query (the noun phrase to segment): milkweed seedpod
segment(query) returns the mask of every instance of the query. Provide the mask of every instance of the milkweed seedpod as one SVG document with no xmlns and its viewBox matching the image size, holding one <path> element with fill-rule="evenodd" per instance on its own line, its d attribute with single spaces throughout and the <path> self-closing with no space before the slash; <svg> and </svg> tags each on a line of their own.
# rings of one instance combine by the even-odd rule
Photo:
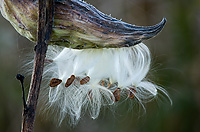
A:
<svg viewBox="0 0 200 132">
<path fill-rule="evenodd" d="M 57 0 L 55 3 L 55 8 L 53 28 L 50 44 L 68 47 L 76 49 L 99 48 L 108 47 L 106 48 L 126 47 L 135 45 L 141 42 L 154 36 L 161 31 L 166 22 L 165 18 L 157 25 L 147 27 L 139 26 L 132 25 L 121 21 L 104 14 L 92 6 L 88 4 L 81 0 Z M 23 36 L 36 43 L 37 31 L 38 9 L 38 0 L 1 0 L 1 12 L 4 17 L 8 20 L 19 33 Z"/>
<path fill-rule="evenodd" d="M 101 106 L 109 105 L 113 105 L 121 101 L 120 97 L 126 97 L 130 99 L 137 100 L 141 103 L 143 101 L 150 100 L 156 96 L 158 92 L 158 90 L 162 92 L 168 97 L 167 92 L 162 88 L 148 81 L 146 77 L 150 68 L 151 61 L 150 52 L 148 48 L 142 41 L 153 37 L 161 31 L 166 22 L 165 18 L 158 24 L 147 27 L 131 25 L 106 15 L 97 10 L 97 9 L 81 0 L 55 0 L 55 8 L 53 28 L 52 34 L 48 48 L 46 58 L 46 68 L 44 69 L 45 77 L 52 78 L 47 80 L 51 83 L 46 85 L 48 93 L 44 93 L 48 98 L 48 103 L 50 107 L 54 106 L 59 113 L 60 123 L 68 114 L 71 119 L 72 124 L 76 124 L 84 111 L 88 111 L 93 119 L 97 118 L 100 112 Z M 36 41 L 36 34 L 38 15 L 38 0 L 0 0 L 0 7 L 2 15 L 8 20 L 21 35 L 34 42 Z"/>
</svg>

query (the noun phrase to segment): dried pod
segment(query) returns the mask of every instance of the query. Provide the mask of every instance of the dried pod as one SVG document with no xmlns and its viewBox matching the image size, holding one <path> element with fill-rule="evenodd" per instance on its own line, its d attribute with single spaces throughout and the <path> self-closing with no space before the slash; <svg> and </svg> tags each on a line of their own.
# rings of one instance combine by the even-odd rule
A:
<svg viewBox="0 0 200 132">
<path fill-rule="evenodd" d="M 119 101 L 120 97 L 120 94 L 121 90 L 122 89 L 118 88 L 113 92 L 113 94 L 115 98 L 115 102 Z"/>
<path fill-rule="evenodd" d="M 84 77 L 80 82 L 80 85 L 83 85 L 89 82 L 90 81 L 90 77 L 88 76 Z"/>
<path fill-rule="evenodd" d="M 54 20 L 50 44 L 54 44 L 72 48 L 76 49 L 97 48 L 101 48 L 105 47 L 110 48 L 126 47 L 135 45 L 149 38 L 153 37 L 161 31 L 164 26 L 166 22 L 165 17 L 159 24 L 152 26 L 138 26 L 132 25 L 116 19 L 110 16 L 104 14 L 98 10 L 94 7 L 81 0 L 56 0 L 55 3 L 55 7 Z M 22 36 L 24 36 L 30 40 L 35 42 L 37 39 L 37 31 L 38 9 L 38 0 L 1 0 L 0 9 L 2 14 L 13 26 Z"/>
<path fill-rule="evenodd" d="M 71 75 L 71 77 L 67 79 L 66 84 L 65 82 L 65 87 L 69 87 L 73 82 L 75 80 L 75 76 L 73 75 Z"/>
<path fill-rule="evenodd" d="M 52 78 L 54 79 L 51 79 L 49 86 L 51 87 L 55 87 L 59 85 L 59 84 L 63 81 L 57 78 Z"/>
<path fill-rule="evenodd" d="M 128 98 L 133 99 L 135 96 L 136 90 L 133 88 L 129 88 L 127 92 L 128 96 Z"/>
</svg>

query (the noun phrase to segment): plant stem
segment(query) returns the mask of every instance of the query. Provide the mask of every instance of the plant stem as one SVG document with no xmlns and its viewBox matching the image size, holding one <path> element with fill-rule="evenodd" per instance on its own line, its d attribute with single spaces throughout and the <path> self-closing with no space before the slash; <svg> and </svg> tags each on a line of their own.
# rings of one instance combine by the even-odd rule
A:
<svg viewBox="0 0 200 132">
<path fill-rule="evenodd" d="M 37 37 L 37 43 L 35 49 L 35 56 L 34 65 L 31 83 L 28 96 L 27 103 L 27 108 L 25 109 L 23 109 L 22 122 L 22 127 L 21 131 L 24 132 L 31 132 L 33 131 L 35 118 L 36 110 L 39 94 L 41 83 L 43 71 L 44 63 L 45 58 L 48 44 L 49 40 L 51 35 L 53 22 L 54 4 L 54 0 L 39 0 L 39 14 L 38 18 L 39 18 L 38 22 Z"/>
</svg>

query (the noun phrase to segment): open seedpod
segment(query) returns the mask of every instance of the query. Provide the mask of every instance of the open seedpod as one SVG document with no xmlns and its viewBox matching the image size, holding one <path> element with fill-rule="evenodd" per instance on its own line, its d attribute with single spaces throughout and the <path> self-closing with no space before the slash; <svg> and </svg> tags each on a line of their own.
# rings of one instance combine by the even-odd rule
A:
<svg viewBox="0 0 200 132">
<path fill-rule="evenodd" d="M 161 91 L 168 96 L 164 89 L 150 82 L 145 78 L 150 68 L 151 59 L 148 47 L 142 43 L 142 41 L 153 37 L 161 31 L 166 22 L 165 18 L 158 24 L 151 26 L 137 26 L 126 23 L 104 14 L 91 5 L 81 0 L 57 0 L 55 3 L 55 7 L 54 20 L 50 44 L 48 48 L 46 59 L 48 62 L 44 71 L 45 76 L 49 83 L 43 88 L 48 99 L 49 106 L 55 106 L 59 113 L 61 122 L 64 119 L 66 115 L 69 115 L 73 124 L 77 123 L 83 111 L 88 111 L 93 119 L 97 118 L 100 112 L 101 106 L 117 104 L 115 102 L 119 101 L 121 96 L 125 95 L 126 99 L 133 99 L 137 100 L 141 103 L 152 99 L 157 95 L 157 90 Z M 1 0 L 0 7 L 2 15 L 6 18 L 21 35 L 34 42 L 36 41 L 38 14 L 38 0 Z"/>
</svg>

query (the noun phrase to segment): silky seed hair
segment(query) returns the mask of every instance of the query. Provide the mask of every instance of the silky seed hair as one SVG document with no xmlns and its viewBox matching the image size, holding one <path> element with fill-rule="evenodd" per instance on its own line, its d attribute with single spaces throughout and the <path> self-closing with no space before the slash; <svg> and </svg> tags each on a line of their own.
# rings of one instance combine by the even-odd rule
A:
<svg viewBox="0 0 200 132">
<path fill-rule="evenodd" d="M 58 78 L 63 81 L 55 87 L 46 87 L 46 91 L 48 97 L 47 104 L 48 106 L 55 107 L 59 115 L 60 123 L 66 116 L 70 117 L 71 124 L 77 124 L 83 113 L 88 112 L 93 119 L 97 118 L 100 112 L 101 107 L 107 105 L 115 105 L 122 99 L 121 96 L 125 96 L 127 100 L 135 98 L 140 103 L 147 102 L 155 98 L 159 90 L 168 96 L 166 91 L 162 88 L 150 82 L 146 77 L 147 74 L 150 68 L 151 59 L 150 56 L 150 52 L 146 45 L 141 43 L 133 47 L 115 48 L 91 49 L 78 50 L 57 46 L 49 46 L 46 59 L 53 61 L 47 64 L 44 71 L 45 76 L 49 76 L 50 77 L 49 81 L 50 83 L 52 78 Z"/>
</svg>

